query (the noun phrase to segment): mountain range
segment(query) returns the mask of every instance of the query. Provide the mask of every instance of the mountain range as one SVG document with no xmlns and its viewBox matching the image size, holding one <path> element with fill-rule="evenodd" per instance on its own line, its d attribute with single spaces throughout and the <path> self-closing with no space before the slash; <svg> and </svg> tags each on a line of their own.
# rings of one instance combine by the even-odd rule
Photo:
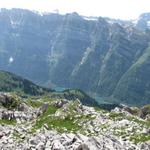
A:
<svg viewBox="0 0 150 150">
<path fill-rule="evenodd" d="M 85 17 L 75 13 L 63 15 L 51 13 L 45 13 L 41 14 L 27 10 L 17 9 L 13 9 L 9 10 L 5 9 L 1 9 L 0 14 L 0 69 L 16 73 L 39 84 L 51 87 L 54 85 L 59 87 L 78 88 L 90 93 L 95 93 L 101 97 L 107 97 L 112 101 L 130 104 L 133 105 L 142 105 L 150 103 L 150 44 L 149 46 L 150 38 L 150 13 L 143 14 L 136 20 L 125 21 L 99 17 Z"/>
</svg>

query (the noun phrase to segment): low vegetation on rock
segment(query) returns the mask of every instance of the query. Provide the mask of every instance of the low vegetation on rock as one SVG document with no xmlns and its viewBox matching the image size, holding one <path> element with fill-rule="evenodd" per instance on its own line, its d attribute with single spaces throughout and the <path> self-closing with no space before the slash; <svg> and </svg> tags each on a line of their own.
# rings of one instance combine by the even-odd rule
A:
<svg viewBox="0 0 150 150">
<path fill-rule="evenodd" d="M 12 93 L 0 93 L 0 103 L 1 101 L 0 110 L 0 149 L 30 149 L 34 148 L 39 150 L 44 149 L 50 149 L 54 150 L 58 148 L 62 150 L 73 149 L 77 150 L 84 145 L 85 146 L 92 150 L 93 149 L 98 150 L 104 147 L 109 150 L 124 149 L 128 150 L 131 149 L 142 149 L 143 146 L 145 150 L 149 148 L 150 134 L 150 121 L 147 117 L 150 115 L 149 111 L 145 111 L 147 112 L 146 117 L 144 114 L 144 118 L 140 115 L 143 108 L 147 109 L 148 105 L 138 109 L 138 115 L 136 112 L 136 115 L 131 113 L 136 108 L 127 108 L 125 105 L 121 108 L 117 107 L 111 110 L 103 110 L 103 108 L 86 106 L 81 103 L 79 99 L 70 100 L 58 98 L 51 98 L 51 96 L 28 96 L 25 98 L 20 97 L 16 95 L 12 97 Z M 12 98 L 11 104 L 15 100 L 19 101 L 15 107 L 10 104 L 10 98 Z"/>
</svg>

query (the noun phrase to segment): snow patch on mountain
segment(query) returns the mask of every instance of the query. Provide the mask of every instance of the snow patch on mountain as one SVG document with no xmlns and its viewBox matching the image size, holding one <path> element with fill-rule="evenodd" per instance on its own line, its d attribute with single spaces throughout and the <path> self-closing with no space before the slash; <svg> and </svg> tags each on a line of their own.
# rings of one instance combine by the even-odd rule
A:
<svg viewBox="0 0 150 150">
<path fill-rule="evenodd" d="M 92 21 L 97 21 L 98 19 L 98 17 L 87 17 L 83 16 L 84 21 L 85 20 Z"/>
<path fill-rule="evenodd" d="M 147 26 L 150 27 L 150 21 L 147 21 Z"/>
<path fill-rule="evenodd" d="M 9 62 L 10 64 L 13 63 L 14 59 L 12 56 L 9 58 Z"/>
</svg>

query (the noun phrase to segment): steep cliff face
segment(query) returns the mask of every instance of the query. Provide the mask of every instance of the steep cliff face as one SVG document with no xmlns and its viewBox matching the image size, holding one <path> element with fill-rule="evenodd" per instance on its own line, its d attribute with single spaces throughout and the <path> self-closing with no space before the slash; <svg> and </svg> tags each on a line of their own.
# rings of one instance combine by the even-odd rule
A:
<svg viewBox="0 0 150 150">
<path fill-rule="evenodd" d="M 16 9 L 8 10 L 3 9 L 0 13 L 0 68 L 14 72 L 32 80 L 38 83 L 50 85 L 52 83 L 58 86 L 66 87 L 79 88 L 86 91 L 97 93 L 102 96 L 111 96 L 125 102 L 131 103 L 138 103 L 143 104 L 150 101 L 150 97 L 148 90 L 150 92 L 149 81 L 149 49 L 150 35 L 149 31 L 145 31 L 145 28 L 139 28 L 138 21 L 136 25 L 131 22 L 117 21 L 106 18 L 87 18 L 80 16 L 76 13 L 63 15 L 55 14 L 39 14 L 25 10 Z"/>
<path fill-rule="evenodd" d="M 8 10 L 2 10 L 0 14 L 0 33 L 1 31 L 0 40 L 0 66 L 2 69 L 6 69 L 17 73 L 35 81 L 45 82 L 48 78 L 48 53 L 50 52 L 51 46 L 52 41 L 55 36 L 57 32 L 57 27 L 60 23 L 59 16 L 54 14 L 53 16 L 53 14 L 49 16 L 46 15 L 43 17 L 32 12 L 25 10 L 19 10 L 13 9 L 15 10 L 6 11 Z"/>
<path fill-rule="evenodd" d="M 114 96 L 119 98 L 127 103 L 138 104 L 149 103 L 150 93 L 150 83 L 149 79 L 150 75 L 150 67 L 149 69 L 150 61 L 150 47 L 148 48 L 147 48 L 142 56 L 134 63 L 122 77 L 118 83 L 114 92 Z"/>
</svg>

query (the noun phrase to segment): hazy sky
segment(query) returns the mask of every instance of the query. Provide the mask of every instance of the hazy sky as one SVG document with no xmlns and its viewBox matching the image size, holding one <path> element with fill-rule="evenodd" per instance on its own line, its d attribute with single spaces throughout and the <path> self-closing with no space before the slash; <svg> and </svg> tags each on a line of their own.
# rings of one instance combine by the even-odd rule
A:
<svg viewBox="0 0 150 150">
<path fill-rule="evenodd" d="M 144 12 L 150 12 L 150 0 L 0 0 L 0 8 L 24 8 L 32 10 L 45 11 L 50 12 L 56 9 L 57 9 L 61 12 L 59 13 L 73 12 L 75 11 L 82 15 L 91 16 L 102 16 L 115 18 L 128 19 L 134 19 L 138 17 L 139 15 L 140 14 Z"/>
</svg>

